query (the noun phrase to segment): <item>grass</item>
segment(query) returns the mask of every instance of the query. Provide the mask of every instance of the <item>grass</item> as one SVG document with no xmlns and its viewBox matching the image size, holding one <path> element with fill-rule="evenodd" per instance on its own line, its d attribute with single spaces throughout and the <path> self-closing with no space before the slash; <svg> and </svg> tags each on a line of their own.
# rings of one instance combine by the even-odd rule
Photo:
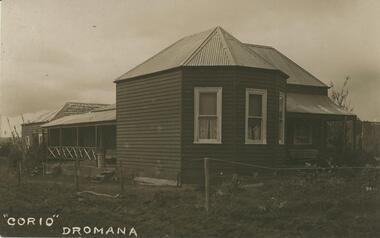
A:
<svg viewBox="0 0 380 238">
<path fill-rule="evenodd" d="M 242 177 L 240 185 L 235 186 L 227 179 L 217 185 L 212 185 L 210 214 L 206 214 L 203 207 L 204 199 L 202 188 L 186 186 L 182 188 L 166 187 L 152 187 L 127 184 L 123 195 L 119 198 L 109 198 L 91 195 L 78 196 L 75 191 L 72 177 L 43 177 L 31 179 L 20 187 L 16 186 L 16 181 L 11 175 L 0 181 L 0 209 L 12 216 L 23 216 L 44 217 L 51 216 L 57 208 L 60 214 L 52 227 L 28 226 L 20 226 L 12 228 L 5 223 L 6 219 L 1 216 L 0 231 L 1 236 L 61 236 L 63 226 L 95 226 L 102 227 L 133 226 L 140 237 L 286 237 L 380 237 L 380 196 L 378 183 L 364 171 L 356 174 L 340 175 L 325 173 L 314 175 L 291 175 L 256 177 Z M 115 194 L 120 192 L 118 184 L 97 184 L 81 179 L 81 189 L 92 190 L 104 193 Z M 262 186 L 245 186 L 251 184 L 262 183 Z"/>
</svg>

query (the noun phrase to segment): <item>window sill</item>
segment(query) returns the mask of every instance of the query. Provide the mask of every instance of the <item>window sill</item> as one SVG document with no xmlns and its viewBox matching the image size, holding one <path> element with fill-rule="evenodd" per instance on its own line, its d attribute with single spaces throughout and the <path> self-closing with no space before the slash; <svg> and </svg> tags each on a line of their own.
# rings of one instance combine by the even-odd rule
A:
<svg viewBox="0 0 380 238">
<path fill-rule="evenodd" d="M 222 144 L 222 142 L 218 141 L 193 141 L 193 144 Z"/>
<path fill-rule="evenodd" d="M 261 142 L 247 141 L 244 143 L 247 145 L 267 145 L 266 141 Z"/>
</svg>

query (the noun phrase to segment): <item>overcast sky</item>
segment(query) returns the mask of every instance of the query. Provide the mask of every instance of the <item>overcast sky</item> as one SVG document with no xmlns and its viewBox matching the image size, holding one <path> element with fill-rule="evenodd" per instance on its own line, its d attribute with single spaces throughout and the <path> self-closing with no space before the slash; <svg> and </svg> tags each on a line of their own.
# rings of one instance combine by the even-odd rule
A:
<svg viewBox="0 0 380 238">
<path fill-rule="evenodd" d="M 363 120 L 380 120 L 380 1 L 375 0 L 309 1 L 305 0 L 295 1 L 225 1 L 217 0 L 211 1 L 201 0 L 195 1 L 97 0 L 6 0 L 2 2 L 2 18 L 1 25 L 2 35 L 1 114 L 8 116 L 15 116 L 23 113 L 54 109 L 68 101 L 77 101 L 111 103 L 115 102 L 115 87 L 113 80 L 144 60 L 180 38 L 219 25 L 242 41 L 273 46 L 285 54 L 326 83 L 333 81 L 339 86 L 347 74 L 351 76 L 350 86 L 352 103 L 355 111 Z"/>
</svg>

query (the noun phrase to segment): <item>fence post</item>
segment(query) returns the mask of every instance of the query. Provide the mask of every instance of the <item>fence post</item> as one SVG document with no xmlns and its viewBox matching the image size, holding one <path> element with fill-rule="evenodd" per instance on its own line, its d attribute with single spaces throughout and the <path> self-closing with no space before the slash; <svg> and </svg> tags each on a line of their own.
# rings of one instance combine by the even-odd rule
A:
<svg viewBox="0 0 380 238">
<path fill-rule="evenodd" d="M 205 208 L 208 215 L 209 212 L 209 185 L 210 187 L 209 180 L 209 158 L 204 158 L 204 173 L 205 191 Z"/>
<path fill-rule="evenodd" d="M 179 187 L 182 187 L 182 177 L 180 171 L 177 175 L 177 185 L 175 186 Z"/>
<path fill-rule="evenodd" d="M 17 164 L 18 166 L 17 170 L 18 172 L 17 171 L 18 177 L 18 186 L 22 185 L 21 184 L 21 180 L 22 166 L 22 161 L 23 160 L 19 159 Z"/>
<path fill-rule="evenodd" d="M 78 158 L 76 158 L 74 162 L 75 172 L 74 170 L 75 185 L 76 191 L 79 191 L 79 183 L 78 168 Z"/>
<path fill-rule="evenodd" d="M 124 194 L 124 170 L 121 163 L 119 163 L 119 167 L 120 183 L 121 193 Z"/>
</svg>

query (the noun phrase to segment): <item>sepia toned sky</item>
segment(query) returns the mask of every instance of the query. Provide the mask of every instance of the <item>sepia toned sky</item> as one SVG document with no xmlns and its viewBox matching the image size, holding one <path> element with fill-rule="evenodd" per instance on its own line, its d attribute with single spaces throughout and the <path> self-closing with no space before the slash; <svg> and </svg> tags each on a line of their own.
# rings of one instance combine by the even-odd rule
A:
<svg viewBox="0 0 380 238">
<path fill-rule="evenodd" d="M 350 75 L 351 101 L 355 112 L 364 120 L 380 120 L 380 23 L 379 19 L 380 1 L 374 0 L 328 0 L 324 1 L 300 0 L 239 1 L 203 0 L 164 0 L 160 1 L 132 0 L 6 0 L 2 2 L 1 26 L 2 36 L 0 114 L 14 116 L 24 113 L 54 109 L 68 101 L 75 101 L 113 103 L 115 99 L 115 87 L 113 80 L 133 67 L 183 36 L 205 30 L 219 25 L 243 42 L 268 45 L 272 45 L 327 84 L 331 81 L 340 86 L 346 76 Z"/>
</svg>

